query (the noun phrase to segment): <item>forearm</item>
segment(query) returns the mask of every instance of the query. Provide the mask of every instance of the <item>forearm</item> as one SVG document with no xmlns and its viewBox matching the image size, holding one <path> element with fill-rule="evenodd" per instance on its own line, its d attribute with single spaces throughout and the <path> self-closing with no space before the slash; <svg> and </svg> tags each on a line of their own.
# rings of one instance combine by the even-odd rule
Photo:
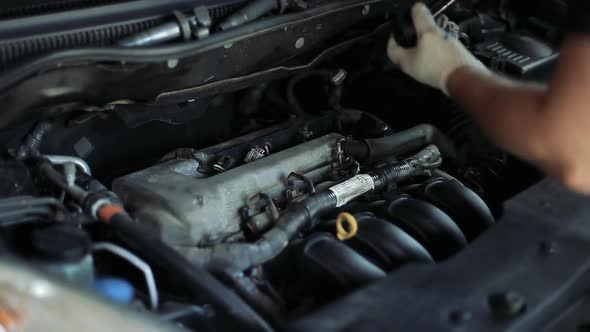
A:
<svg viewBox="0 0 590 332">
<path fill-rule="evenodd" d="M 590 145 L 588 141 L 590 137 L 590 37 L 586 34 L 568 36 L 562 48 L 560 63 L 549 88 L 512 81 L 491 73 L 457 40 L 450 39 L 436 24 L 429 10 L 422 4 L 417 4 L 411 9 L 418 38 L 417 46 L 408 50 L 399 46 L 392 37 L 389 42 L 387 51 L 390 58 L 405 72 L 420 82 L 441 90 L 455 99 L 475 120 L 492 140 L 500 146 L 518 156 L 533 163 L 551 175 L 577 190 L 590 193 Z"/>
<path fill-rule="evenodd" d="M 588 98 L 590 92 L 590 40 L 586 37 L 570 37 L 563 45 L 560 64 L 549 87 L 527 84 L 500 78 L 491 74 L 483 74 L 477 70 L 462 67 L 451 74 L 447 83 L 449 93 L 466 111 L 470 113 L 481 128 L 500 146 L 518 156 L 534 163 L 551 175 L 577 190 L 590 193 L 590 178 L 586 175 L 590 169 L 590 149 L 587 143 L 590 127 L 590 116 L 588 116 Z"/>
<path fill-rule="evenodd" d="M 540 85 L 523 83 L 510 80 L 491 73 L 487 73 L 467 67 L 462 67 L 451 74 L 448 83 L 449 94 L 455 100 L 472 116 L 477 124 L 499 145 L 524 158 L 534 161 L 539 161 L 546 152 L 541 128 L 543 116 L 542 112 L 545 107 L 548 89 Z M 523 156 L 525 150 L 530 152 Z"/>
</svg>

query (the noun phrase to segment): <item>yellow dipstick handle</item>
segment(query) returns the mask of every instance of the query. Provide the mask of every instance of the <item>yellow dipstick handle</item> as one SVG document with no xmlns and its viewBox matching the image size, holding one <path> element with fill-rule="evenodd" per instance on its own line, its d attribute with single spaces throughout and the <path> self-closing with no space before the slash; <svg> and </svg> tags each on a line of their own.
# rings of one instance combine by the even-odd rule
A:
<svg viewBox="0 0 590 332">
<path fill-rule="evenodd" d="M 354 216 L 349 213 L 344 212 L 339 214 L 336 221 L 337 237 L 340 241 L 344 241 L 353 238 L 357 234 L 358 230 L 358 225 L 357 221 Z M 346 222 L 348 226 L 348 231 L 344 226 L 344 222 Z"/>
</svg>

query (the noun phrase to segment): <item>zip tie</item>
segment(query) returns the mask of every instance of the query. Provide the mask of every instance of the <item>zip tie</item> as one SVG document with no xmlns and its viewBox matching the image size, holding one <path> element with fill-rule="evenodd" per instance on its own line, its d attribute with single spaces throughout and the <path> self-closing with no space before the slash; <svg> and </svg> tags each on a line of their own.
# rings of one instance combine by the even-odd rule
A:
<svg viewBox="0 0 590 332">
<path fill-rule="evenodd" d="M 355 217 L 349 213 L 343 212 L 338 215 L 336 222 L 336 231 L 337 229 L 336 236 L 340 241 L 344 241 L 353 238 L 357 234 L 358 230 L 358 223 Z M 348 230 L 343 226 L 345 221 L 348 227 Z"/>
</svg>

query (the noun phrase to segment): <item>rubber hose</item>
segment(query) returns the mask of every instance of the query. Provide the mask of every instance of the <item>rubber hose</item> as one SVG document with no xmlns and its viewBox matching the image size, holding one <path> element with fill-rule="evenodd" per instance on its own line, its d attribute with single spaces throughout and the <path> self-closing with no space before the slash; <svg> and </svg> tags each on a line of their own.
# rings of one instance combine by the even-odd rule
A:
<svg viewBox="0 0 590 332">
<path fill-rule="evenodd" d="M 85 173 L 78 173 L 75 182 L 76 184 L 85 190 L 90 193 L 105 192 L 110 192 L 101 182 L 97 180 L 93 177 Z"/>
<path fill-rule="evenodd" d="M 279 303 L 263 292 L 260 289 L 256 282 L 253 280 L 242 271 L 236 271 L 234 266 L 211 266 L 207 269 L 225 283 L 229 285 L 233 289 L 250 305 L 273 325 L 273 326 L 278 327 L 284 322 L 283 305 Z"/>
<path fill-rule="evenodd" d="M 307 227 L 313 227 L 317 222 L 317 216 L 324 210 L 335 207 L 337 200 L 333 192 L 327 191 L 307 198 L 301 202 L 291 205 L 277 222 L 276 226 L 266 233 L 257 241 L 253 243 L 240 243 L 222 244 L 209 248 L 202 248 L 190 247 L 182 249 L 182 253 L 197 265 L 206 266 L 221 264 L 230 264 L 242 271 L 252 267 L 264 264 L 279 254 L 297 234 Z"/>
<path fill-rule="evenodd" d="M 152 264 L 160 267 L 175 278 L 186 288 L 186 292 L 193 296 L 201 303 L 211 304 L 216 310 L 218 316 L 217 321 L 221 326 L 219 330 L 228 330 L 238 328 L 249 331 L 272 331 L 271 327 L 253 310 L 234 293 L 224 286 L 207 271 L 194 265 L 173 249 L 154 236 L 152 232 L 133 221 L 127 213 L 123 212 L 115 215 L 111 218 L 108 224 L 125 244 L 132 250 L 139 253 Z"/>
<path fill-rule="evenodd" d="M 441 154 L 438 148 L 434 145 L 430 145 L 411 157 L 402 161 L 391 163 L 385 163 L 377 166 L 373 171 L 369 173 L 373 178 L 375 190 L 381 190 L 386 188 L 390 188 L 397 183 L 406 179 L 421 171 L 435 168 L 439 166 L 442 162 Z"/>
<path fill-rule="evenodd" d="M 453 143 L 439 130 L 434 126 L 427 124 L 422 124 L 404 131 L 386 137 L 375 139 L 366 139 L 362 141 L 349 141 L 345 142 L 343 147 L 345 154 L 350 156 L 361 162 L 369 162 L 381 160 L 387 157 L 407 153 L 429 144 L 436 145 L 440 150 L 444 156 L 454 161 L 458 157 Z"/>
<path fill-rule="evenodd" d="M 24 157 L 33 155 L 38 154 L 43 140 L 47 133 L 52 129 L 53 125 L 51 122 L 43 121 L 35 125 L 33 129 L 26 137 L 23 143 L 19 149 L 18 154 L 20 157 Z"/>
</svg>

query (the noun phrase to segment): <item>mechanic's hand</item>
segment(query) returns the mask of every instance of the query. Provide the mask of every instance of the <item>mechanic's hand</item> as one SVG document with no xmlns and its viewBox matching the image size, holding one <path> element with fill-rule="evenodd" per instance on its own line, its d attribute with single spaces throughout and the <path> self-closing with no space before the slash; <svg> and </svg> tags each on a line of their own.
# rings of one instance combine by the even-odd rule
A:
<svg viewBox="0 0 590 332">
<path fill-rule="evenodd" d="M 441 90 L 448 95 L 447 82 L 450 75 L 457 69 L 464 66 L 469 66 L 483 71 L 487 71 L 484 65 L 473 56 L 458 40 L 438 27 L 429 9 L 422 3 L 418 3 L 411 9 L 418 40 L 416 47 L 407 49 L 398 45 L 394 38 L 390 39 L 387 52 L 391 60 L 400 66 L 403 71 L 420 82 Z"/>
</svg>

